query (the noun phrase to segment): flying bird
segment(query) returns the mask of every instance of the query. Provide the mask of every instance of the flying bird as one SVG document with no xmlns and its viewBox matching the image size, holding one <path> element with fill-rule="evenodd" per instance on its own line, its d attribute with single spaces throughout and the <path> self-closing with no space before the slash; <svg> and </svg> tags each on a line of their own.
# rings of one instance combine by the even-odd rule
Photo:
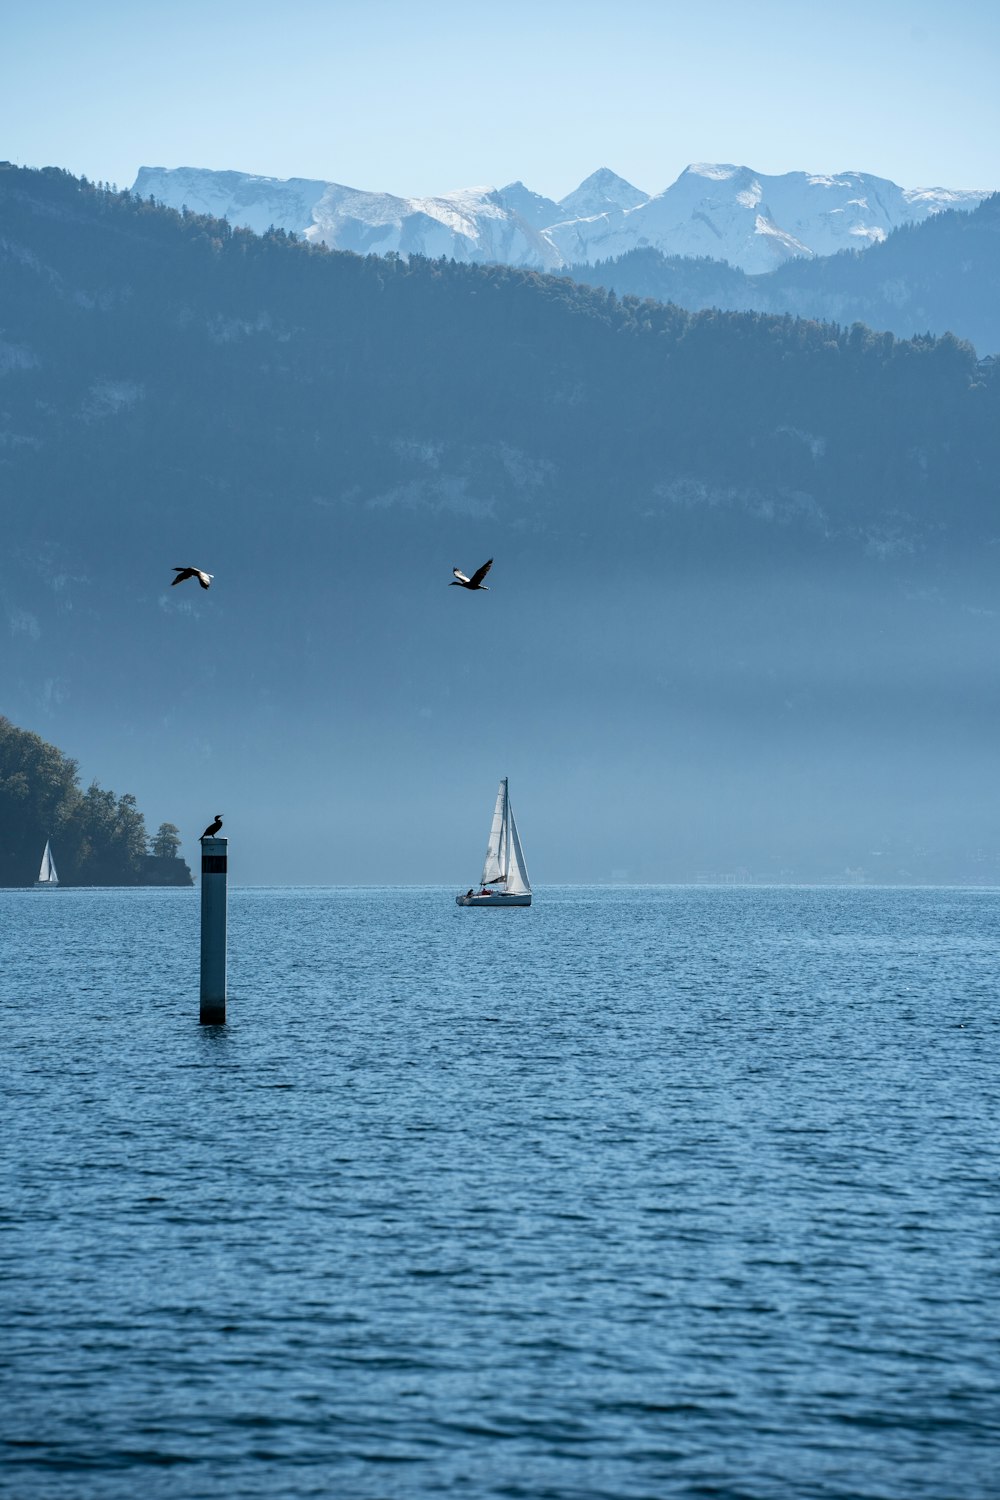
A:
<svg viewBox="0 0 1000 1500">
<path fill-rule="evenodd" d="M 209 589 L 211 580 L 215 576 L 193 566 L 175 567 L 174 570 L 177 575 L 170 585 L 174 586 L 190 578 L 196 578 L 203 589 Z"/>
<path fill-rule="evenodd" d="M 489 591 L 482 581 L 492 566 L 493 559 L 491 558 L 474 572 L 470 579 L 458 567 L 452 568 L 455 576 L 452 586 L 460 586 L 470 590 L 478 590 Z"/>
<path fill-rule="evenodd" d="M 213 822 L 206 829 L 200 838 L 214 837 L 218 833 L 222 826 L 222 815 L 216 814 Z"/>
</svg>

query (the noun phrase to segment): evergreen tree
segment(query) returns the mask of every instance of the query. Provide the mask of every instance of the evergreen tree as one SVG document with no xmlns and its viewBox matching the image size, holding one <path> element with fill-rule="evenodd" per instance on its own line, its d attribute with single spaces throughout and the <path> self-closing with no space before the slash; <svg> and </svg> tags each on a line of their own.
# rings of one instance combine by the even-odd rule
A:
<svg viewBox="0 0 1000 1500">
<path fill-rule="evenodd" d="M 151 841 L 151 852 L 155 857 L 168 859 L 177 859 L 181 841 L 179 830 L 173 823 L 165 822 L 160 825 L 157 833 Z"/>
</svg>

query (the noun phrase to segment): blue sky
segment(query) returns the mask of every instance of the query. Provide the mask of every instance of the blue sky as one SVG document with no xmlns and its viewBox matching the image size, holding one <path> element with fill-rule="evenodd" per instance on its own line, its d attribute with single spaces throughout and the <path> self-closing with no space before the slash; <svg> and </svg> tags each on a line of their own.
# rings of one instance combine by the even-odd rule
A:
<svg viewBox="0 0 1000 1500">
<path fill-rule="evenodd" d="M 284 0 L 206 0 L 145 4 L 115 0 L 37 0 L 6 9 L 0 55 L 0 156 L 29 166 L 52 164 L 128 187 L 140 165 L 185 165 L 326 178 L 369 189 L 418 194 L 521 178 L 537 191 L 561 197 L 597 166 L 608 165 L 647 191 L 662 190 L 691 160 L 737 161 L 764 171 L 865 169 L 909 186 L 1000 187 L 1000 7 L 990 0 L 952 0 L 948 3 L 843 0 L 831 7 L 777 0 L 625 1 L 506 0 L 503 5 L 445 0 Z"/>
</svg>

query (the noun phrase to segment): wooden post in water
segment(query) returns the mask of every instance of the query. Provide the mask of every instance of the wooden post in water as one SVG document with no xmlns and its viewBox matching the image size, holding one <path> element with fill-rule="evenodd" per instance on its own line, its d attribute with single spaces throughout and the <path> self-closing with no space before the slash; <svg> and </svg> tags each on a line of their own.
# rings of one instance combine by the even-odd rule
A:
<svg viewBox="0 0 1000 1500">
<path fill-rule="evenodd" d="M 228 840 L 224 837 L 202 837 L 201 842 L 201 937 L 200 1020 L 201 1024 L 217 1024 L 226 1022 L 227 958 L 227 860 Z"/>
</svg>

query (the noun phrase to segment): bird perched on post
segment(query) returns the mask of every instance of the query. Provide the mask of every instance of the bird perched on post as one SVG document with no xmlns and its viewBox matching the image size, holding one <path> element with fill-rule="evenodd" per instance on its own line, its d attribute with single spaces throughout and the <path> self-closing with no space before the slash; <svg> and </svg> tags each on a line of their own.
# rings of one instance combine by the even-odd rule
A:
<svg viewBox="0 0 1000 1500">
<path fill-rule="evenodd" d="M 177 575 L 170 585 L 174 586 L 190 578 L 197 578 L 202 588 L 207 590 L 210 586 L 211 579 L 215 576 L 192 566 L 185 567 L 175 567 L 174 570 Z"/>
<path fill-rule="evenodd" d="M 452 568 L 455 576 L 451 586 L 460 586 L 470 590 L 478 590 L 489 591 L 482 581 L 492 566 L 493 559 L 491 558 L 474 572 L 470 579 L 458 567 Z"/>
<path fill-rule="evenodd" d="M 216 814 L 213 822 L 205 829 L 200 838 L 214 837 L 218 833 L 222 826 L 222 815 Z"/>
</svg>

